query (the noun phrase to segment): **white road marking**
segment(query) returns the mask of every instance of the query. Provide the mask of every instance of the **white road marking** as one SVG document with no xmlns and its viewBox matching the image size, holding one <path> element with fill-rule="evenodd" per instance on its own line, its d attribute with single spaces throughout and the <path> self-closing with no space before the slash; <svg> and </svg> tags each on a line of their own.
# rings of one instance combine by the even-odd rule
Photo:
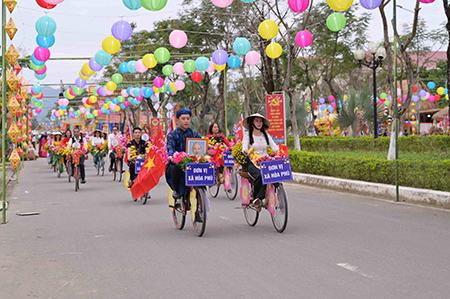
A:
<svg viewBox="0 0 450 299">
<path fill-rule="evenodd" d="M 219 218 L 225 221 L 229 221 L 229 218 L 224 216 L 220 216 Z"/>
<path fill-rule="evenodd" d="M 374 279 L 374 277 L 365 273 L 360 270 L 358 266 L 355 266 L 348 263 L 337 263 L 336 265 L 345 269 L 351 272 L 356 273 L 366 278 L 370 279 Z"/>
</svg>

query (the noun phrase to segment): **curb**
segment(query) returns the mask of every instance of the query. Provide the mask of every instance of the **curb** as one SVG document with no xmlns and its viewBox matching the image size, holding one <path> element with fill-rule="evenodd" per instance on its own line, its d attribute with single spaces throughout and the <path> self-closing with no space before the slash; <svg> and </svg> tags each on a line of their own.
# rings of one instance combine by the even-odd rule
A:
<svg viewBox="0 0 450 299">
<path fill-rule="evenodd" d="M 386 199 L 395 200 L 396 196 L 396 187 L 393 185 L 381 184 L 369 182 L 345 179 L 323 176 L 297 173 L 293 173 L 294 182 L 317 187 L 321 187 L 335 190 L 368 195 L 379 197 Z M 413 188 L 400 186 L 400 201 L 421 204 L 430 205 L 443 208 L 450 209 L 450 192 L 438 191 L 434 190 Z"/>
</svg>

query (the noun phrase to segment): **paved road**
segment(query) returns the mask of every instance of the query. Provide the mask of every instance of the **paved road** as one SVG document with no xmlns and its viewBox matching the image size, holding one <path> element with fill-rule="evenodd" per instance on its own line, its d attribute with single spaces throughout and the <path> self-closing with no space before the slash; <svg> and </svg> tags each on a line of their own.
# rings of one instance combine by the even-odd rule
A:
<svg viewBox="0 0 450 299">
<path fill-rule="evenodd" d="M 255 229 L 246 225 L 238 202 L 231 202 L 223 197 L 212 201 L 212 211 L 205 238 L 195 237 L 190 224 L 184 231 L 174 230 L 166 203 L 166 187 L 162 183 L 153 193 L 153 199 L 146 207 L 132 201 L 126 191 L 120 184 L 112 182 L 110 176 L 94 177 L 92 168 L 88 168 L 88 183 L 76 194 L 65 178 L 57 179 L 46 166 L 44 160 L 28 163 L 11 197 L 9 224 L 0 226 L 0 298 L 271 298 L 450 298 L 450 213 L 426 208 L 392 204 L 361 196 L 294 185 L 289 186 L 290 220 L 287 231 L 283 234 L 276 233 L 266 212 Z M 19 217 L 14 214 L 18 211 L 24 212 L 39 211 L 39 216 Z"/>
</svg>

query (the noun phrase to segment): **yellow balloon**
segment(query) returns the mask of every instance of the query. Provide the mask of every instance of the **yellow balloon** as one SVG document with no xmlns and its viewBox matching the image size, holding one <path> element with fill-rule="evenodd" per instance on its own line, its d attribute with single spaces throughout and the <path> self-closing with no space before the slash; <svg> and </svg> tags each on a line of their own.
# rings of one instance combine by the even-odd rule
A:
<svg viewBox="0 0 450 299">
<path fill-rule="evenodd" d="M 265 39 L 268 40 L 272 39 L 277 36 L 279 32 L 279 28 L 276 22 L 272 20 L 268 19 L 260 23 L 258 30 L 260 36 Z"/>
<path fill-rule="evenodd" d="M 96 96 L 94 95 L 93 95 L 89 97 L 89 100 L 91 104 L 95 104 L 97 101 L 98 100 Z"/>
<path fill-rule="evenodd" d="M 120 112 L 121 110 L 121 108 L 118 104 L 115 109 L 115 112 Z"/>
<path fill-rule="evenodd" d="M 67 99 L 71 100 L 75 98 L 75 96 L 70 95 L 70 93 L 67 94 Z"/>
<path fill-rule="evenodd" d="M 331 9 L 337 12 L 343 12 L 349 10 L 353 3 L 353 0 L 327 0 L 327 4 L 329 5 Z"/>
<path fill-rule="evenodd" d="M 95 71 L 94 71 L 90 68 L 89 63 L 84 63 L 81 70 L 82 73 L 88 76 L 94 75 L 95 73 Z"/>
<path fill-rule="evenodd" d="M 94 116 L 98 116 L 98 110 L 94 110 L 93 113 Z"/>
<path fill-rule="evenodd" d="M 275 42 L 271 42 L 266 48 L 266 53 L 268 57 L 272 59 L 276 59 L 280 57 L 282 54 L 283 50 L 280 44 Z"/>
<path fill-rule="evenodd" d="M 110 54 L 115 54 L 119 52 L 121 48 L 121 42 L 112 36 L 109 36 L 105 38 L 102 43 L 102 47 L 104 51 Z"/>
<path fill-rule="evenodd" d="M 172 92 L 176 92 L 177 90 L 175 86 L 175 83 L 173 82 L 171 83 L 170 84 L 170 88 Z"/>
<path fill-rule="evenodd" d="M 152 54 L 147 54 L 143 56 L 142 61 L 145 67 L 149 69 L 150 69 L 154 68 L 157 64 L 157 61 L 154 55 Z"/>
<path fill-rule="evenodd" d="M 157 87 L 153 86 L 153 89 L 154 93 L 159 93 L 159 89 Z"/>
<path fill-rule="evenodd" d="M 94 93 L 95 89 L 95 86 L 90 86 L 89 89 L 89 93 L 92 93 L 90 94 Z"/>
<path fill-rule="evenodd" d="M 87 80 L 89 79 L 89 76 L 87 76 L 82 72 L 80 72 L 79 75 L 80 78 L 86 81 Z"/>
<path fill-rule="evenodd" d="M 117 88 L 117 84 L 115 82 L 111 81 L 109 81 L 106 85 L 106 89 L 110 91 L 115 91 Z"/>
<path fill-rule="evenodd" d="M 444 96 L 445 91 L 444 87 L 439 87 L 437 90 L 437 94 L 442 96 L 443 94 Z"/>
<path fill-rule="evenodd" d="M 226 64 L 222 65 L 220 65 L 214 64 L 214 68 L 215 70 L 221 72 L 219 71 L 224 71 L 226 67 Z"/>
</svg>

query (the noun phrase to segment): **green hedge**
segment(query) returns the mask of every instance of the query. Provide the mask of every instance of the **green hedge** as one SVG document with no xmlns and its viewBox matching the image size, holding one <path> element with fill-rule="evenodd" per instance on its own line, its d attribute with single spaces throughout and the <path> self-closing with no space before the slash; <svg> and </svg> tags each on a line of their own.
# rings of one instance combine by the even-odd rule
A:
<svg viewBox="0 0 450 299">
<path fill-rule="evenodd" d="M 376 139 L 372 137 L 301 137 L 301 144 L 302 150 L 311 152 L 334 151 L 382 151 L 387 152 L 389 148 L 390 137 L 380 137 Z M 400 152 L 408 152 L 419 153 L 424 152 L 431 153 L 448 154 L 450 159 L 450 136 L 408 136 L 408 137 L 399 137 L 399 148 Z M 289 147 L 293 149 L 293 137 L 289 141 Z"/>
<path fill-rule="evenodd" d="M 336 177 L 341 178 L 388 184 L 395 185 L 395 162 L 384 159 L 369 157 L 345 157 L 331 153 L 319 153 L 299 151 L 290 151 L 290 158 L 293 171 L 304 173 Z M 450 158 L 449 160 L 433 161 L 409 160 L 399 160 L 400 185 L 405 186 L 446 191 L 450 191 Z"/>
</svg>

